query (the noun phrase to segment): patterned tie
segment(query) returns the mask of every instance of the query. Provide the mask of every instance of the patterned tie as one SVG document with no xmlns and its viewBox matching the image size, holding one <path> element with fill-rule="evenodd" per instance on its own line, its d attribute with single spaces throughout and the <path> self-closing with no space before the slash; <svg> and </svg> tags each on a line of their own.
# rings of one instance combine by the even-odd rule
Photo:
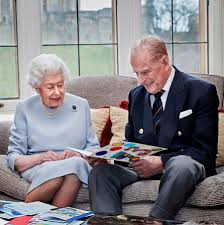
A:
<svg viewBox="0 0 224 225">
<path fill-rule="evenodd" d="M 161 90 L 161 91 L 155 94 L 154 93 L 155 100 L 153 106 L 152 112 L 153 116 L 153 122 L 154 138 L 154 145 L 158 145 L 158 141 L 160 128 L 160 122 L 161 116 L 163 112 L 163 107 L 161 99 L 161 97 L 164 92 L 164 90 Z"/>
</svg>

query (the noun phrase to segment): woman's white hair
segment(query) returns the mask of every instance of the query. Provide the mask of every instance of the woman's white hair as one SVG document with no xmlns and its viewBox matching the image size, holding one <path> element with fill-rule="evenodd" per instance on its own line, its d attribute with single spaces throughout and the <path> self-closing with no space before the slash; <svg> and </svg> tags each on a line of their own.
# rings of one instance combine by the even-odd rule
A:
<svg viewBox="0 0 224 225">
<path fill-rule="evenodd" d="M 68 68 L 65 64 L 63 60 L 56 55 L 54 54 L 41 54 L 33 59 L 30 65 L 29 70 L 27 77 L 27 81 L 33 88 L 37 88 L 41 83 L 44 80 L 45 76 L 52 75 L 60 73 L 64 76 L 65 81 L 69 80 L 69 78 L 70 72 Z"/>
</svg>

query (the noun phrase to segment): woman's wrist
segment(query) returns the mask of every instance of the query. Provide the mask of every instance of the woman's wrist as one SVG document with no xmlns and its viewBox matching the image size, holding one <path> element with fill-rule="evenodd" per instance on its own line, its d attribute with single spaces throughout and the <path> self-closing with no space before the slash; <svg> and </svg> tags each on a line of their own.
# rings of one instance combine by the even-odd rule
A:
<svg viewBox="0 0 224 225">
<path fill-rule="evenodd" d="M 43 154 L 45 153 L 41 153 L 36 155 L 37 157 L 37 164 L 41 164 L 45 161 L 44 160 Z"/>
</svg>

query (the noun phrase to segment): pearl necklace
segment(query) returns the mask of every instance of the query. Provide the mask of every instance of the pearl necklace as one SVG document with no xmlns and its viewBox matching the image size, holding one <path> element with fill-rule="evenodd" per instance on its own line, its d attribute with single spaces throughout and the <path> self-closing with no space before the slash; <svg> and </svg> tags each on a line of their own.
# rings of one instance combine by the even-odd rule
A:
<svg viewBox="0 0 224 225">
<path fill-rule="evenodd" d="M 61 105 L 58 107 L 57 108 L 54 112 L 50 112 L 48 111 L 46 106 L 44 105 L 42 101 L 40 101 L 40 103 L 42 110 L 46 113 L 48 117 L 52 119 L 56 117 L 56 116 L 59 112 L 61 109 Z"/>
</svg>

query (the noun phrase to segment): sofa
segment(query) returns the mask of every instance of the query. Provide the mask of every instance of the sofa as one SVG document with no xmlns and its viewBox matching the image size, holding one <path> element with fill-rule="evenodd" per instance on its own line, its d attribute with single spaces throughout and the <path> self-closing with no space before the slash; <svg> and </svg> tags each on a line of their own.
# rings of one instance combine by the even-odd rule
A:
<svg viewBox="0 0 224 225">
<path fill-rule="evenodd" d="M 119 76 L 85 76 L 71 80 L 66 84 L 67 92 L 78 95 L 87 99 L 91 108 L 91 116 L 93 120 L 93 125 L 96 129 L 101 145 L 108 144 L 109 138 L 113 141 L 123 140 L 124 136 L 124 125 L 127 120 L 128 111 L 120 107 L 121 102 L 127 100 L 129 90 L 137 85 L 137 81 L 135 78 Z M 219 123 L 223 123 L 219 127 L 219 153 L 217 161 L 217 175 L 207 178 L 202 182 L 198 186 L 183 208 L 179 212 L 176 219 L 185 221 L 193 219 L 196 220 L 206 220 L 214 222 L 217 224 L 224 225 L 224 144 L 222 143 L 224 139 L 223 127 L 224 127 L 224 117 L 222 112 L 224 89 L 224 77 L 207 75 L 201 75 L 193 74 L 201 79 L 203 79 L 216 85 L 220 103 L 220 119 Z M 6 159 L 6 154 L 8 143 L 9 129 L 12 122 L 12 118 L 2 120 L 0 114 L 0 199 L 16 201 L 24 201 L 29 186 L 28 182 L 21 178 L 19 174 L 12 173 L 7 166 Z M 122 200 L 123 213 L 129 215 L 148 216 L 149 211 L 158 194 L 159 180 L 146 180 L 137 182 L 124 188 Z M 88 192 L 88 188 L 81 188 L 74 206 L 83 209 L 89 209 Z M 176 197 L 174 192 L 173 198 Z M 107 138 L 103 137 L 107 134 Z"/>
</svg>

